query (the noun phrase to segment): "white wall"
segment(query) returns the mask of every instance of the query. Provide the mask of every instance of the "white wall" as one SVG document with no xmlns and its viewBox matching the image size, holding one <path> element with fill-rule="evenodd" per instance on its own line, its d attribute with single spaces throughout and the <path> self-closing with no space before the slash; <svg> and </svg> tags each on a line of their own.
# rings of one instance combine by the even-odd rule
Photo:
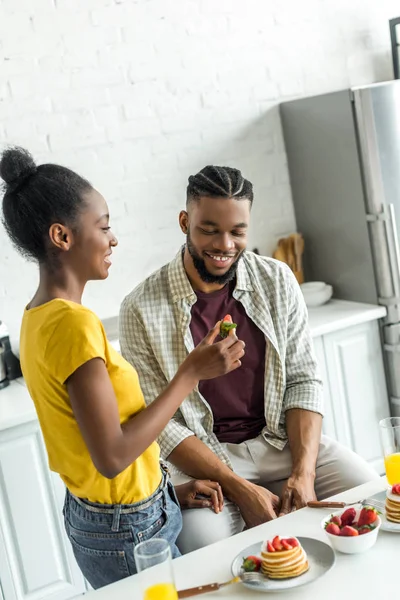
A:
<svg viewBox="0 0 400 600">
<path fill-rule="evenodd" d="M 121 298 L 145 276 L 172 257 L 183 240 L 177 225 L 177 214 L 184 204 L 187 177 L 209 163 L 239 167 L 256 186 L 251 244 L 270 254 L 278 237 L 295 228 L 284 149 L 276 104 L 283 98 L 306 95 L 392 78 L 388 20 L 400 13 L 397 0 L 175 0 L 0 0 L 0 140 L 23 145 L 32 151 L 37 160 L 59 162 L 80 171 L 105 195 L 110 205 L 113 227 L 120 241 L 108 282 L 91 284 L 84 301 L 102 317 L 117 315 Z M 37 275 L 35 267 L 24 262 L 13 250 L 0 229 L 0 318 L 9 324 L 13 337 L 17 334 L 22 310 L 35 288 Z"/>
</svg>

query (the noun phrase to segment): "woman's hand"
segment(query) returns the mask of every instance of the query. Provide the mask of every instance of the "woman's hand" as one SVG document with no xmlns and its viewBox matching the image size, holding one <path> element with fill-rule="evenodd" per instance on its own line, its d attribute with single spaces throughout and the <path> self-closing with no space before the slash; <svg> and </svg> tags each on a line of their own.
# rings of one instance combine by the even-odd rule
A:
<svg viewBox="0 0 400 600">
<path fill-rule="evenodd" d="M 224 502 L 221 486 L 216 482 L 205 480 L 192 480 L 187 483 L 175 486 L 175 489 L 180 505 L 182 509 L 195 508 L 212 508 L 216 514 L 222 511 Z"/>
<path fill-rule="evenodd" d="M 212 379 L 230 372 L 241 366 L 240 359 L 243 357 L 245 344 L 236 337 L 234 330 L 230 332 L 226 339 L 215 343 L 214 342 L 220 331 L 220 322 L 218 322 L 202 341 L 198 345 L 187 357 L 180 367 L 180 371 L 193 378 L 195 382 L 203 380 Z"/>
</svg>

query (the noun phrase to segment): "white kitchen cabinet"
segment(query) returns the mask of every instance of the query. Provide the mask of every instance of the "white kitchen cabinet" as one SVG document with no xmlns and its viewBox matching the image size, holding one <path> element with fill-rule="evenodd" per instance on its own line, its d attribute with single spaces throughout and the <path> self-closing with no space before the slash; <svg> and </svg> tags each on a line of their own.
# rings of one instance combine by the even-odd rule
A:
<svg viewBox="0 0 400 600">
<path fill-rule="evenodd" d="M 374 320 L 323 335 L 314 338 L 314 344 L 324 388 L 325 417 L 323 423 L 323 432 L 351 448 L 365 459 L 380 473 L 384 472 L 379 433 L 378 421 L 390 415 L 389 403 L 386 385 L 378 322 Z"/>
<path fill-rule="evenodd" d="M 64 487 L 60 478 L 49 471 L 46 453 L 40 432 L 38 420 L 29 422 L 0 431 L 0 579 L 4 600 L 66 600 L 85 591 L 84 579 L 74 559 L 70 545 L 63 528 L 62 506 L 64 497 Z"/>
</svg>

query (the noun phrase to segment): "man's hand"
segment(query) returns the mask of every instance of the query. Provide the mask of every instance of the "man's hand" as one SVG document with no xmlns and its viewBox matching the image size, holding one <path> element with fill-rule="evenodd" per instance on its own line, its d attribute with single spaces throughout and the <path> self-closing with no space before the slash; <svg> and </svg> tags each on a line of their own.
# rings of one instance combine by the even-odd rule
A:
<svg viewBox="0 0 400 600">
<path fill-rule="evenodd" d="M 309 475 L 305 476 L 296 476 L 292 475 L 287 481 L 282 489 L 281 498 L 281 506 L 279 516 L 282 516 L 293 511 L 294 510 L 302 508 L 307 505 L 307 502 L 316 500 L 316 496 L 314 486 L 314 477 Z"/>
<path fill-rule="evenodd" d="M 246 489 L 240 493 L 240 495 L 233 500 L 237 505 L 246 524 L 247 528 L 253 527 L 276 518 L 280 502 L 279 497 L 273 494 L 263 487 L 247 482 Z"/>
<path fill-rule="evenodd" d="M 216 514 L 220 513 L 222 511 L 224 503 L 223 495 L 221 487 L 217 482 L 206 480 L 192 480 L 184 484 L 176 485 L 175 489 L 180 505 L 182 509 L 195 508 L 204 508 L 208 507 L 213 509 Z"/>
</svg>

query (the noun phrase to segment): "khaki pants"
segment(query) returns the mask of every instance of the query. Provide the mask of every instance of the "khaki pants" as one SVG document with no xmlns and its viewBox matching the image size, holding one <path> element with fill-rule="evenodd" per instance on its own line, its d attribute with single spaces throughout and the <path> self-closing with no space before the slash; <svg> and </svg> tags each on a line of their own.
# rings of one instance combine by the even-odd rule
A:
<svg viewBox="0 0 400 600">
<path fill-rule="evenodd" d="M 280 495 L 282 486 L 291 473 L 291 454 L 288 446 L 281 452 L 268 444 L 261 435 L 256 438 L 240 444 L 227 444 L 223 445 L 230 458 L 235 473 L 253 483 L 263 486 L 275 494 Z M 375 479 L 379 479 L 378 474 L 357 454 L 327 436 L 322 435 L 317 462 L 315 488 L 317 499 L 323 499 Z M 237 506 L 226 499 L 223 511 L 217 515 L 209 508 L 182 510 L 183 527 L 176 544 L 183 555 L 190 552 L 240 532 L 245 526 Z M 172 473 L 172 481 L 175 485 L 189 481 L 191 478 L 182 473 L 176 474 Z"/>
</svg>

